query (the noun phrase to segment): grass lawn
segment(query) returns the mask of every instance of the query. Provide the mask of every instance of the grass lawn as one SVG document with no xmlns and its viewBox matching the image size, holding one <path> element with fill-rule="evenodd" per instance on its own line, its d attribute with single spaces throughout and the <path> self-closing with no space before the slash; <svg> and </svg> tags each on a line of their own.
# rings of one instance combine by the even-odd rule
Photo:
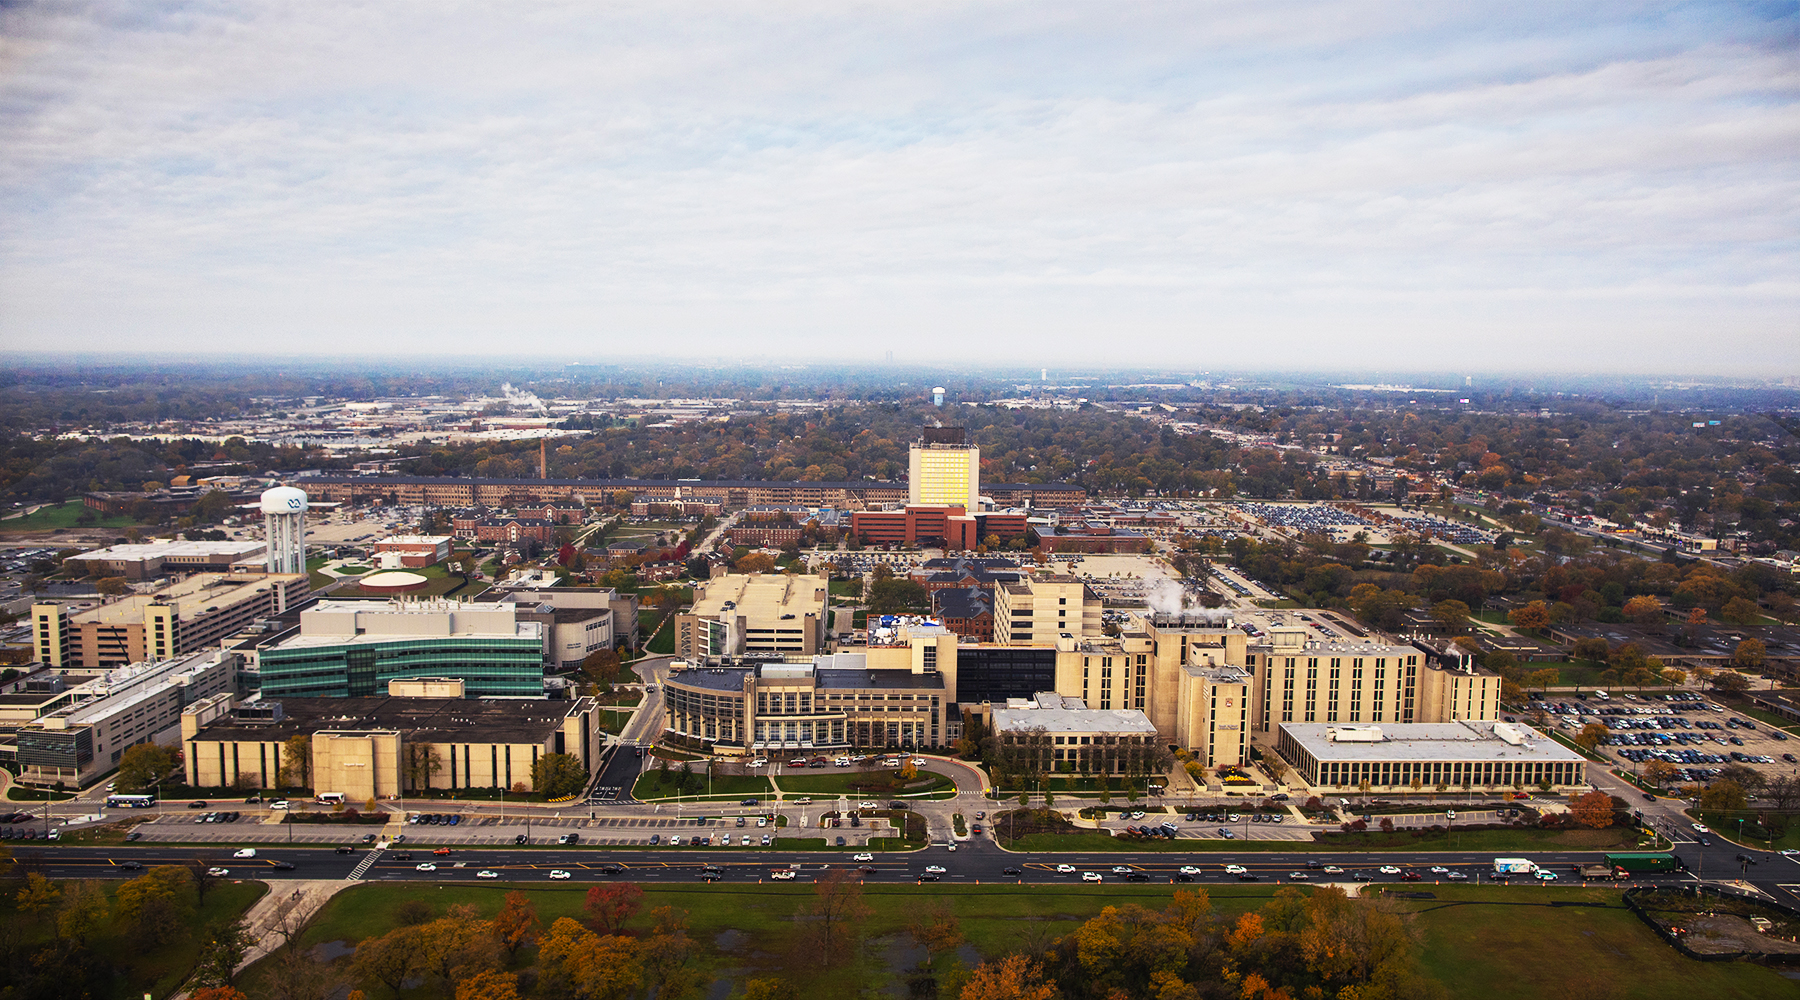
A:
<svg viewBox="0 0 1800 1000">
<path fill-rule="evenodd" d="M 863 895 L 873 912 L 864 925 L 864 943 L 858 955 L 834 968 L 824 969 L 795 932 L 794 915 L 814 895 L 811 883 L 791 883 L 646 886 L 640 914 L 629 926 L 641 927 L 655 907 L 671 906 L 688 912 L 689 932 L 713 961 L 712 972 L 742 979 L 778 973 L 795 985 L 801 1000 L 839 1000 L 894 981 L 896 971 L 886 964 L 883 938 L 901 934 L 923 904 L 943 902 L 954 908 L 969 944 L 984 955 L 996 955 L 1018 947 L 1028 934 L 1065 935 L 1106 906 L 1132 902 L 1159 909 L 1167 904 L 1174 886 L 1021 886 L 999 894 L 988 887 L 935 885 L 869 885 Z M 537 883 L 521 886 L 367 885 L 334 896 L 306 932 L 306 946 L 332 941 L 355 942 L 395 927 L 398 907 L 408 900 L 424 900 L 436 916 L 454 904 L 474 903 L 485 916 L 495 914 L 509 888 L 525 888 L 545 926 L 564 916 L 580 919 L 586 888 L 549 888 Z M 1211 895 L 1216 907 L 1232 915 L 1267 904 L 1277 887 L 1222 887 Z M 716 943 L 735 939 L 735 946 L 725 951 Z M 521 965 L 536 958 L 529 950 L 521 954 Z M 257 983 L 258 967 L 246 981 Z"/>
<path fill-rule="evenodd" d="M 12 785 L 7 788 L 6 798 L 11 801 L 33 802 L 52 801 L 62 801 L 73 798 L 76 793 L 30 788 L 16 785 Z"/>
<path fill-rule="evenodd" d="M 1630 997 L 1634 1000 L 1731 1000 L 1795 995 L 1795 984 L 1767 967 L 1735 962 L 1705 963 L 1688 959 L 1669 947 L 1623 905 L 1617 889 L 1430 886 L 1434 900 L 1400 900 L 1401 907 L 1416 913 L 1415 924 L 1423 936 L 1423 970 L 1444 984 L 1452 997 L 1485 1000 L 1534 1000 L 1550 996 Z M 1603 904 L 1550 906 L 1550 902 Z"/>
<path fill-rule="evenodd" d="M 84 524 L 78 523 L 86 508 L 81 500 L 73 500 L 58 505 L 42 507 L 29 516 L 0 520 L 0 533 L 33 532 L 84 527 L 122 528 L 139 524 L 137 520 L 127 515 L 100 515 L 97 511 L 91 512 L 94 519 Z"/>
<path fill-rule="evenodd" d="M 466 587 L 460 574 L 450 573 L 446 566 L 440 563 L 432 566 L 406 569 L 405 572 L 413 573 L 426 577 L 428 582 L 420 591 L 414 592 L 413 596 L 436 597 L 455 591 L 459 597 L 472 597 L 487 589 L 487 583 L 471 577 Z M 345 597 L 364 596 L 362 589 L 353 582 L 346 582 L 345 586 L 334 592 L 334 596 Z"/>
<path fill-rule="evenodd" d="M 210 890 L 204 904 L 186 924 L 187 931 L 165 946 L 146 951 L 125 928 L 110 920 L 90 947 L 98 954 L 108 956 L 124 973 L 117 997 L 128 997 L 149 994 L 166 997 L 192 972 L 200 951 L 200 930 L 211 924 L 227 921 L 241 914 L 267 891 L 267 885 L 260 882 L 224 882 Z M 46 921 L 24 918 L 7 899 L 4 911 L 0 911 L 0 923 L 7 924 L 17 943 L 25 947 L 48 939 L 51 931 Z M 106 880 L 110 909 L 122 880 Z"/>
<path fill-rule="evenodd" d="M 1793 995 L 1793 984 L 1768 968 L 1744 963 L 1691 961 L 1668 947 L 1622 905 L 1618 889 L 1427 886 L 1428 899 L 1397 898 L 1421 935 L 1423 967 L 1456 998 L 1522 1000 L 1561 995 L 1687 1000 L 1732 1000 Z M 778 973 L 794 984 L 802 1000 L 855 996 L 896 982 L 898 970 L 887 963 L 883 943 L 896 939 L 924 903 L 946 903 L 955 911 L 969 945 L 985 957 L 1016 949 L 1030 936 L 1064 936 L 1107 906 L 1135 903 L 1160 910 L 1176 888 L 1168 885 L 1057 885 L 1008 888 L 945 885 L 871 884 L 863 892 L 870 909 L 860 952 L 835 968 L 823 969 L 794 932 L 794 916 L 814 893 L 810 883 L 729 883 L 647 886 L 633 929 L 644 926 L 652 909 L 667 905 L 687 912 L 690 936 L 701 944 L 710 972 L 738 980 Z M 353 943 L 396 927 L 400 905 L 423 900 L 437 916 L 453 904 L 472 904 L 491 917 L 511 888 L 525 889 L 545 927 L 560 917 L 580 918 L 586 888 L 531 885 L 366 884 L 333 897 L 305 933 L 305 946 L 335 941 Z M 1211 886 L 1210 901 L 1227 918 L 1264 906 L 1281 886 Z M 259 967 L 246 980 L 252 996 L 263 971 Z M 536 955 L 527 949 L 519 964 L 530 964 Z"/>
<path fill-rule="evenodd" d="M 709 791 L 704 767 L 694 769 L 693 776 L 698 780 L 690 782 L 691 792 L 678 797 L 690 799 L 705 796 L 720 797 L 760 797 L 772 795 L 772 790 L 768 779 L 758 776 L 736 775 L 713 775 Z M 678 798 L 675 789 L 679 774 L 679 767 L 670 769 L 668 781 L 657 787 L 659 772 L 653 769 L 640 776 L 633 789 L 633 797 L 646 801 Z"/>
<path fill-rule="evenodd" d="M 840 769 L 838 773 L 799 775 L 779 775 L 774 780 L 785 794 L 857 795 L 896 796 L 913 795 L 943 789 L 955 789 L 951 778 L 923 771 L 916 780 L 903 786 L 881 783 L 894 772 L 888 771 L 865 772 L 845 771 Z M 860 789 L 854 786 L 858 781 L 879 783 L 868 789 Z"/>
<path fill-rule="evenodd" d="M 1753 848 L 1776 850 L 1789 849 L 1800 849 L 1800 823 L 1790 823 L 1772 843 L 1767 838 L 1768 834 L 1758 821 L 1758 813 L 1755 809 L 1732 813 L 1705 811 L 1694 812 L 1701 822 L 1710 827 L 1716 832 Z"/>
<path fill-rule="evenodd" d="M 668 616 L 656 611 L 639 611 L 639 626 L 650 636 L 643 647 L 648 653 L 667 655 L 672 655 L 674 651 L 674 633 L 672 627 L 665 627 Z"/>
</svg>

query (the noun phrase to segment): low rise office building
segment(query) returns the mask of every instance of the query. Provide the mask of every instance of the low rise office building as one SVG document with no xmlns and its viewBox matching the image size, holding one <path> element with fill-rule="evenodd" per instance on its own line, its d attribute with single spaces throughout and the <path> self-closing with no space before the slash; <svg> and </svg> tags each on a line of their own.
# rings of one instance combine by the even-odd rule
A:
<svg viewBox="0 0 1800 1000">
<path fill-rule="evenodd" d="M 251 564 L 260 565 L 266 553 L 266 543 L 259 541 L 204 541 L 165 540 L 144 543 L 120 544 L 71 556 L 64 560 L 65 570 L 79 569 L 89 576 L 122 577 L 131 581 L 143 581 L 171 573 L 228 572 Z"/>
<path fill-rule="evenodd" d="M 810 656 L 823 651 L 827 616 L 827 582 L 817 577 L 782 574 L 730 574 L 696 585 L 692 608 L 671 618 L 675 655 L 690 660 L 705 660 L 711 657 L 766 653 Z"/>
<path fill-rule="evenodd" d="M 394 693 L 352 698 L 294 698 L 236 703 L 228 693 L 194 706 L 180 718 L 188 783 L 195 786 L 255 789 L 280 787 L 289 739 L 304 737 L 310 750 L 310 783 L 317 793 L 336 792 L 355 805 L 425 789 L 479 789 L 534 790 L 533 766 L 544 754 L 561 753 L 575 757 L 591 773 L 606 742 L 597 700 L 551 701 L 412 696 L 407 691 L 456 690 L 455 680 L 422 678 L 395 684 Z"/>
<path fill-rule="evenodd" d="M 1470 720 L 1457 722 L 1369 725 L 1333 725 L 1322 723 L 1279 723 L 1277 750 L 1315 792 L 1345 795 L 1367 789 L 1385 792 L 1506 789 L 1566 791 L 1587 786 L 1586 763 L 1580 755 L 1527 725 Z"/>
</svg>

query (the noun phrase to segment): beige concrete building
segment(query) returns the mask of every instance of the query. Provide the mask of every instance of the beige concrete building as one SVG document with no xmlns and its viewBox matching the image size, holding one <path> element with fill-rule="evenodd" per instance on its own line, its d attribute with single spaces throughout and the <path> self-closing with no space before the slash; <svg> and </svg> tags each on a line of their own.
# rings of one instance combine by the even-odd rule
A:
<svg viewBox="0 0 1800 1000">
<path fill-rule="evenodd" d="M 693 660 L 758 653 L 810 656 L 824 650 L 828 593 L 826 581 L 817 577 L 782 574 L 729 574 L 696 586 L 693 607 L 673 618 L 675 656 Z"/>
<path fill-rule="evenodd" d="M 539 757 L 553 752 L 573 755 L 591 772 L 605 743 L 597 701 L 590 698 L 567 701 L 474 699 L 390 696 L 366 698 L 297 698 L 237 704 L 228 694 L 193 706 L 180 719 L 190 785 L 208 788 L 277 788 L 288 740 L 299 735 L 309 742 L 314 793 L 339 792 L 351 803 L 392 798 L 417 788 L 532 788 L 532 769 Z M 428 678 L 399 683 L 395 690 L 440 690 Z"/>
<path fill-rule="evenodd" d="M 665 685 L 666 731 L 705 744 L 720 752 L 769 753 L 861 747 L 941 747 L 955 738 L 961 720 L 946 714 L 955 697 L 956 636 L 939 627 L 918 627 L 893 644 L 807 658 L 799 662 L 746 663 L 730 659 L 672 670 Z"/>
<path fill-rule="evenodd" d="M 132 664 L 83 681 L 58 693 L 54 708 L 22 723 L 14 734 L 15 761 L 21 782 L 83 786 L 117 767 L 126 749 L 148 741 L 171 746 L 177 741 L 183 710 L 212 696 L 232 691 L 240 661 L 237 655 L 216 649 L 163 661 Z"/>
<path fill-rule="evenodd" d="M 1579 755 L 1526 725 L 1478 721 L 1351 726 L 1316 723 L 1280 723 L 1277 749 L 1313 790 L 1335 795 L 1376 789 L 1383 792 L 1506 788 L 1563 791 L 1586 786 L 1586 763 Z"/>
<path fill-rule="evenodd" d="M 1052 574 L 1035 574 L 1017 583 L 995 585 L 994 591 L 994 638 L 1001 645 L 1054 645 L 1060 635 L 1067 633 L 1077 638 L 1100 635 L 1102 631 L 1102 605 L 1100 599 L 1081 581 L 1071 576 Z"/>
<path fill-rule="evenodd" d="M 1122 774 L 1144 771 L 1153 754 L 1149 751 L 1161 738 L 1144 713 L 1129 709 L 1100 710 L 1088 708 L 1080 699 L 1043 691 L 1028 699 L 1009 699 L 1004 707 L 994 706 L 988 713 L 988 722 L 1000 744 L 1002 757 L 1024 755 L 1037 757 L 1037 765 L 1049 773 Z"/>
<path fill-rule="evenodd" d="M 32 605 L 34 644 L 40 660 L 51 667 L 102 669 L 153 659 L 164 659 L 215 646 L 260 618 L 281 613 L 311 594 L 307 575 L 254 573 L 199 573 L 149 594 L 134 594 L 112 602 L 84 608 L 53 602 Z"/>
<path fill-rule="evenodd" d="M 68 557 L 64 565 L 92 576 L 122 577 L 134 581 L 148 580 L 167 573 L 229 572 L 245 563 L 260 564 L 266 553 L 266 544 L 259 541 L 203 541 L 166 540 L 135 544 L 121 544 Z"/>
<path fill-rule="evenodd" d="M 927 505 L 959 506 L 968 514 L 980 510 L 980 448 L 968 445 L 965 428 L 926 428 L 922 439 L 909 447 L 908 504 L 912 506 Z"/>
</svg>

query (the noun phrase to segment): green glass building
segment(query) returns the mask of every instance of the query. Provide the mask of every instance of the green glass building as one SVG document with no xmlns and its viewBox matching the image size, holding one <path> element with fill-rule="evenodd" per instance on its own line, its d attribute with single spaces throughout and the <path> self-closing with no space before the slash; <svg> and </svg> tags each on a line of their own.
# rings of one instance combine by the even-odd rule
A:
<svg viewBox="0 0 1800 1000">
<path fill-rule="evenodd" d="M 361 636 L 336 642 L 307 640 L 264 649 L 260 656 L 260 689 L 265 700 L 286 697 L 364 697 L 386 695 L 389 680 L 434 677 L 461 679 L 468 697 L 515 696 L 537 697 L 543 694 L 543 654 L 541 638 L 530 636 Z"/>
</svg>

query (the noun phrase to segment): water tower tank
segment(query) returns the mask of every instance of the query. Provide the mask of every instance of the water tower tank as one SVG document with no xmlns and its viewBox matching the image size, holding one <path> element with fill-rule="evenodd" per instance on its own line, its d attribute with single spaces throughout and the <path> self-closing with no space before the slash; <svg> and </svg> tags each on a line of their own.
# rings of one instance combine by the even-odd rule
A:
<svg viewBox="0 0 1800 1000">
<path fill-rule="evenodd" d="M 260 507 L 264 514 L 285 514 L 302 513 L 308 509 L 308 498 L 305 492 L 297 488 L 286 486 L 278 486 L 264 491 L 260 497 Z"/>
</svg>

